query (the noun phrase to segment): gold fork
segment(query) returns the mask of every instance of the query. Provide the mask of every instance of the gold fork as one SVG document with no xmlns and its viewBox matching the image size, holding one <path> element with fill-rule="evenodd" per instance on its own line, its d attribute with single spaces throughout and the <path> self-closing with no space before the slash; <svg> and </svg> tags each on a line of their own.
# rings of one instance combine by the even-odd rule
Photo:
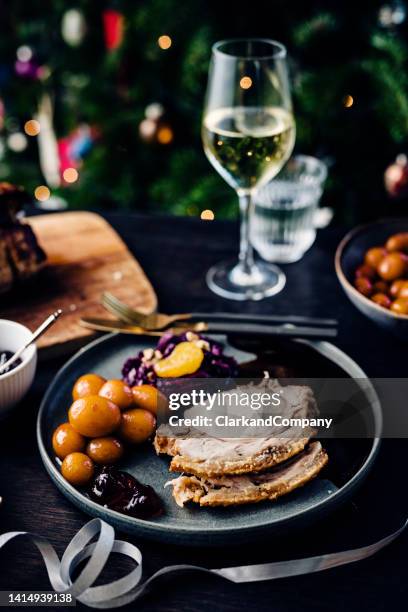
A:
<svg viewBox="0 0 408 612">
<path fill-rule="evenodd" d="M 104 307 L 118 318 L 127 323 L 136 325 L 150 331 L 161 330 L 176 322 L 191 319 L 191 313 L 170 315 L 158 313 L 143 314 L 136 311 L 125 304 L 106 291 L 102 296 L 101 302 Z"/>
<path fill-rule="evenodd" d="M 168 327 L 172 324 L 184 321 L 198 322 L 205 321 L 221 321 L 240 324 L 253 324 L 297 326 L 330 327 L 334 328 L 339 323 L 334 319 L 313 317 L 294 315 L 284 315 L 266 314 L 210 312 L 204 313 L 197 312 L 169 315 L 161 313 L 153 313 L 147 314 L 136 311 L 109 293 L 104 293 L 101 300 L 103 306 L 117 318 L 129 325 L 135 325 L 149 331 L 162 330 Z"/>
</svg>

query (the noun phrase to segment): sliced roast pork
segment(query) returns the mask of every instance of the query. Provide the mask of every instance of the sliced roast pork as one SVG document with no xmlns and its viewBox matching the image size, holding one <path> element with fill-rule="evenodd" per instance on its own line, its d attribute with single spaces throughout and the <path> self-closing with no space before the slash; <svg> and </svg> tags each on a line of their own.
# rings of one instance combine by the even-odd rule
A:
<svg viewBox="0 0 408 612">
<path fill-rule="evenodd" d="M 187 502 L 193 502 L 203 506 L 226 506 L 253 503 L 268 500 L 273 501 L 297 488 L 302 486 L 315 477 L 326 464 L 328 460 L 328 456 L 318 441 L 313 441 L 299 454 L 295 457 L 265 473 L 242 475 L 213 477 L 181 476 L 169 482 L 173 489 L 173 497 L 178 505 L 182 506 Z"/>
<path fill-rule="evenodd" d="M 280 427 L 267 431 L 267 436 L 239 438 L 216 437 L 208 433 L 189 427 L 179 436 L 168 427 L 163 425 L 157 431 L 154 442 L 157 454 L 164 453 L 173 457 L 170 466 L 170 471 L 184 472 L 198 476 L 208 477 L 259 472 L 266 470 L 292 457 L 303 450 L 315 432 L 314 428 Z M 284 399 L 281 413 L 287 418 L 315 418 L 318 412 L 313 392 L 308 386 L 289 385 L 284 388 Z M 276 381 L 262 383 L 262 389 L 276 390 Z"/>
</svg>

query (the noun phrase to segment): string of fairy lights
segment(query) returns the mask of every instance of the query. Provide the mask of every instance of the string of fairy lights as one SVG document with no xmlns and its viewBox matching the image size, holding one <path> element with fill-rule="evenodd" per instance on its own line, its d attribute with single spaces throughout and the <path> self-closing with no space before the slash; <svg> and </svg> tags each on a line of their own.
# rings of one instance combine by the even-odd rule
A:
<svg viewBox="0 0 408 612">
<path fill-rule="evenodd" d="M 155 129 L 157 121 L 163 111 L 162 105 L 152 104 L 146 108 L 146 117 L 142 122 L 140 126 L 140 133 L 148 138 Z M 173 141 L 174 135 L 171 126 L 166 124 L 160 125 L 155 136 L 159 144 L 165 145 L 169 144 Z M 41 132 L 41 122 L 37 119 L 33 118 L 27 120 L 24 125 L 24 133 L 29 137 L 34 138 L 39 136 Z M 37 201 L 43 203 L 50 199 L 52 195 L 51 190 L 47 185 L 42 184 L 35 187 L 34 192 L 34 196 Z M 69 184 L 73 184 L 79 180 L 79 170 L 73 167 L 63 169 L 62 176 L 64 183 Z M 17 49 L 17 58 L 20 63 L 29 62 L 33 55 L 30 47 L 23 45 Z M 161 50 L 166 51 L 170 49 L 173 43 L 172 38 L 166 34 L 158 36 L 157 44 Z M 210 221 L 214 220 L 215 216 L 214 212 L 209 209 L 205 209 L 200 214 L 200 218 L 205 221 Z M 249 88 L 252 84 L 250 77 L 244 77 L 241 81 L 241 87 L 245 89 Z"/>
<path fill-rule="evenodd" d="M 174 136 L 173 131 L 170 125 L 158 123 L 162 109 L 161 105 L 155 104 L 151 104 L 146 109 L 146 115 L 139 127 L 139 132 L 147 141 L 154 136 L 159 144 L 166 145 L 170 144 L 173 140 Z M 24 125 L 24 132 L 26 136 L 33 138 L 39 137 L 41 130 L 41 122 L 37 119 L 33 118 L 26 121 Z M 66 167 L 62 173 L 62 179 L 64 184 L 72 184 L 78 181 L 80 177 L 78 169 L 74 167 Z M 17 61 L 23 66 L 32 60 L 33 54 L 31 48 L 26 45 L 22 45 L 17 50 Z M 34 196 L 37 201 L 42 202 L 49 200 L 52 194 L 50 188 L 46 185 L 41 184 L 34 188 Z M 172 47 L 173 41 L 171 37 L 167 34 L 162 34 L 157 39 L 157 45 L 161 50 L 166 51 Z M 16 141 L 11 143 L 16 151 L 26 147 L 25 143 L 17 141 L 17 138 L 25 139 L 24 135 L 20 133 L 16 133 L 11 135 Z M 248 90 L 252 87 L 253 82 L 250 76 L 244 75 L 240 80 L 239 85 L 244 90 Z M 210 209 L 206 209 L 200 212 L 200 218 L 205 221 L 212 221 L 215 217 L 214 211 Z M 342 104 L 345 109 L 350 109 L 354 104 L 354 99 L 352 95 L 348 94 L 342 99 Z M 158 116 L 158 110 L 159 106 L 161 109 Z"/>
</svg>

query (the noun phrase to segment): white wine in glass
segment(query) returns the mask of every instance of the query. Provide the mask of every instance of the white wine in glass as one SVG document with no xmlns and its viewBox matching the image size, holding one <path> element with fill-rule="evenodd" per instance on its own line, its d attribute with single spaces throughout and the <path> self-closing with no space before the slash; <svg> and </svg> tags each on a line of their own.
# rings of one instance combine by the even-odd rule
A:
<svg viewBox="0 0 408 612">
<path fill-rule="evenodd" d="M 285 285 L 285 277 L 282 271 L 274 265 L 254 261 L 253 251 L 249 241 L 249 228 L 252 206 L 252 196 L 255 189 L 263 185 L 276 176 L 292 152 L 295 140 L 295 125 L 292 111 L 286 66 L 286 49 L 278 42 L 262 39 L 242 39 L 218 42 L 214 45 L 202 128 L 204 149 L 209 160 L 226 182 L 238 192 L 241 214 L 241 243 L 238 261 L 226 262 L 217 265 L 210 269 L 207 275 L 208 286 L 216 293 L 224 297 L 237 300 L 258 299 L 276 294 Z"/>
</svg>

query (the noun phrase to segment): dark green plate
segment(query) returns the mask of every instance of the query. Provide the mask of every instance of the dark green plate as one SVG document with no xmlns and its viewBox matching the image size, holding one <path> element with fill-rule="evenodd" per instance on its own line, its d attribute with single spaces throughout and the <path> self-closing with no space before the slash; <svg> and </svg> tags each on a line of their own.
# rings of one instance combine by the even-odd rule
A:
<svg viewBox="0 0 408 612">
<path fill-rule="evenodd" d="M 52 449 L 52 433 L 59 424 L 67 420 L 67 411 L 71 402 L 71 390 L 76 378 L 89 371 L 96 372 L 107 378 L 118 378 L 125 359 L 143 349 L 156 344 L 153 340 L 114 334 L 96 340 L 78 352 L 59 372 L 50 386 L 44 398 L 38 415 L 37 436 L 41 457 L 50 476 L 61 492 L 85 513 L 102 518 L 124 532 L 134 533 L 154 540 L 191 545 L 211 545 L 246 541 L 270 532 L 280 533 L 294 525 L 309 522 L 335 506 L 347 497 L 368 471 L 378 448 L 378 439 L 366 441 L 352 452 L 333 452 L 343 464 L 340 471 L 330 472 L 274 503 L 262 503 L 231 508 L 206 509 L 195 506 L 180 508 L 173 501 L 170 488 L 164 488 L 164 484 L 175 475 L 168 473 L 168 458 L 158 457 L 150 444 L 136 449 L 121 464 L 121 468 L 130 472 L 142 482 L 152 486 L 164 501 L 165 513 L 160 517 L 153 520 L 145 520 L 129 517 L 96 504 L 83 493 L 72 486 L 61 476 L 59 466 Z M 324 342 L 291 341 L 285 348 L 286 354 L 293 349 L 297 360 L 300 353 L 305 354 L 309 363 L 313 357 L 329 365 L 334 364 L 349 376 L 361 378 L 365 375 L 352 360 L 331 344 Z M 255 356 L 227 345 L 226 353 L 235 356 L 240 363 L 250 360 Z M 381 412 L 375 395 L 371 403 L 377 425 L 381 426 Z"/>
</svg>

